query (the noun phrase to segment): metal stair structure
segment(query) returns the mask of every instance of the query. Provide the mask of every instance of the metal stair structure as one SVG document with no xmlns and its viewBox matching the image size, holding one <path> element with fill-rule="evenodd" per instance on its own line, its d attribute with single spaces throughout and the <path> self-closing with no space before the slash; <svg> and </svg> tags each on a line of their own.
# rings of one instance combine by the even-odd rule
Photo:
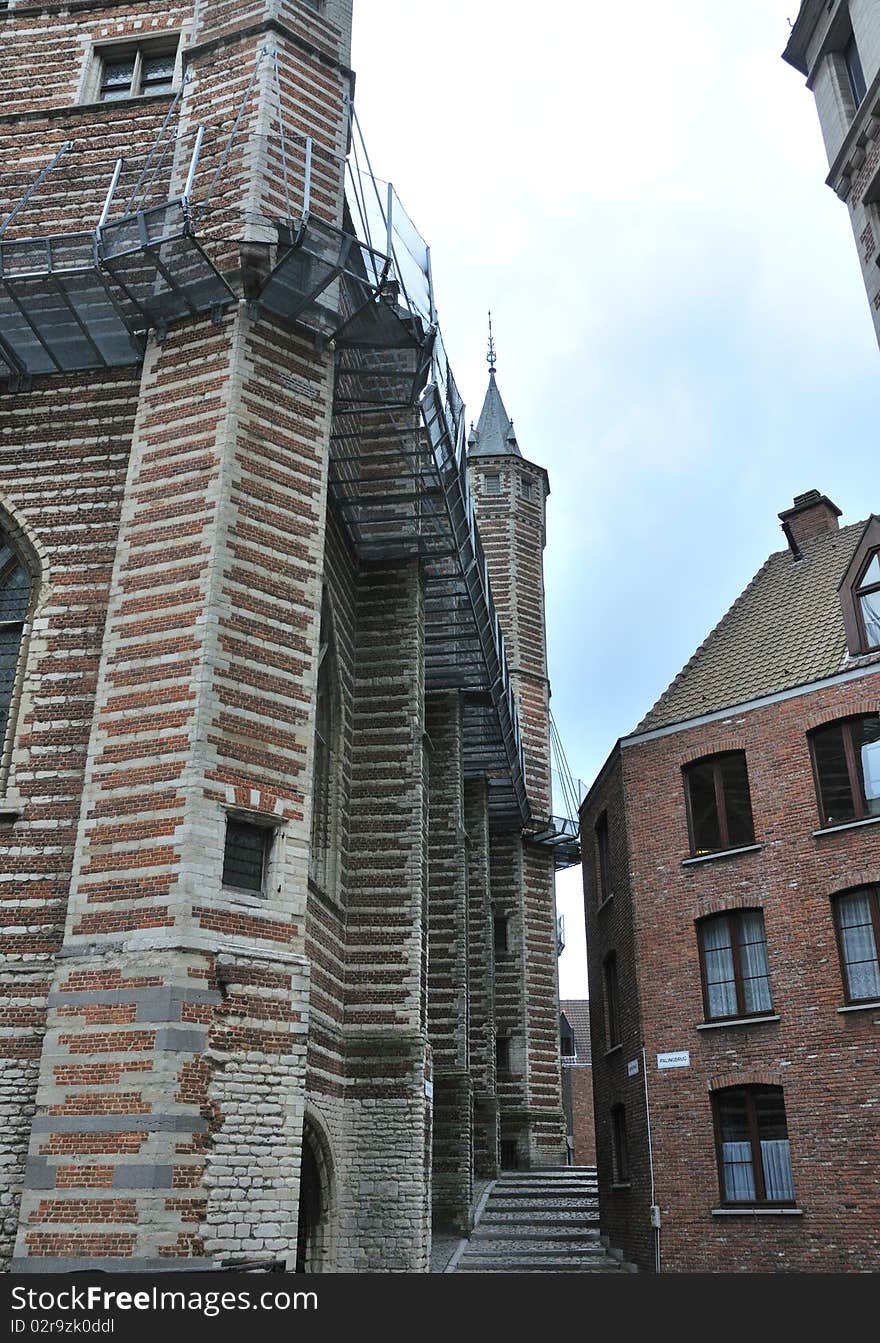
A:
<svg viewBox="0 0 880 1343">
<path fill-rule="evenodd" d="M 561 1167 L 503 1173 L 495 1183 L 468 1243 L 448 1271 L 471 1273 L 615 1273 L 636 1271 L 604 1246 L 600 1239 L 596 1167 Z"/>
</svg>

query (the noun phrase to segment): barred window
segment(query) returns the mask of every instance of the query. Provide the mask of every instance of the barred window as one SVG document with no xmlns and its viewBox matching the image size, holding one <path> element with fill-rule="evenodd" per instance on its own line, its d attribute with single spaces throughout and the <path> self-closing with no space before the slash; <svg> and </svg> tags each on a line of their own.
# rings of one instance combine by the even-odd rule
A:
<svg viewBox="0 0 880 1343">
<path fill-rule="evenodd" d="M 100 64 L 98 94 L 98 101 L 114 101 L 173 92 L 178 40 L 176 36 L 170 42 L 164 37 L 160 43 L 148 42 L 132 45 L 112 45 L 98 49 L 97 55 Z"/>
<path fill-rule="evenodd" d="M 227 818 L 222 879 L 223 885 L 260 894 L 264 892 L 267 857 L 274 833 L 270 828 L 231 818 Z"/>
<path fill-rule="evenodd" d="M 336 884 L 338 861 L 339 731 L 339 697 L 337 665 L 330 614 L 326 602 L 322 611 L 319 644 L 319 664 L 317 685 L 310 857 L 310 877 L 313 883 L 327 893 L 332 893 Z"/>
</svg>

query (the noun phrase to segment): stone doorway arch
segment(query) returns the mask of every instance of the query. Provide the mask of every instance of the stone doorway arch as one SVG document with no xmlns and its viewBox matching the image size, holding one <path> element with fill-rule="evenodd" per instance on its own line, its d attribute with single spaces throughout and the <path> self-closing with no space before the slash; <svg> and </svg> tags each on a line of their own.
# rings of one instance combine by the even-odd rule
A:
<svg viewBox="0 0 880 1343">
<path fill-rule="evenodd" d="M 329 1144 L 323 1129 L 311 1113 L 307 1113 L 304 1121 L 303 1132 L 296 1258 L 295 1273 L 318 1273 L 328 1271 L 331 1248 L 331 1222 L 334 1190 L 333 1167 Z"/>
</svg>

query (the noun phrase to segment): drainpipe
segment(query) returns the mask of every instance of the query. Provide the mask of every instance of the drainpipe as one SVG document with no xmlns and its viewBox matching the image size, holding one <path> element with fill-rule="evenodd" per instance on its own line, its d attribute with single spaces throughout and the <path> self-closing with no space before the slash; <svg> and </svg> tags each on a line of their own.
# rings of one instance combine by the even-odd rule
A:
<svg viewBox="0 0 880 1343">
<path fill-rule="evenodd" d="M 659 1275 L 662 1271 L 660 1234 L 661 1222 L 661 1211 L 656 1202 L 655 1187 L 655 1180 L 649 1098 L 647 1056 L 644 1044 L 642 1054 L 648 1147 L 651 1190 L 650 1223 L 654 1233 L 655 1263 L 655 1270 Z"/>
</svg>

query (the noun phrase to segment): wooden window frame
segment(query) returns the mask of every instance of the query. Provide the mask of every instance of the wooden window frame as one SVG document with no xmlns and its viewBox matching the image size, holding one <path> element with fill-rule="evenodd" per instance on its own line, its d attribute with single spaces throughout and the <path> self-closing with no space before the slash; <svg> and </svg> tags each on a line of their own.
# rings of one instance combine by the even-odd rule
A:
<svg viewBox="0 0 880 1343">
<path fill-rule="evenodd" d="M 875 953 L 880 961 L 880 886 L 869 884 L 838 892 L 832 898 L 832 913 L 846 1006 L 858 1006 L 875 1002 L 875 997 L 856 998 L 851 996 L 849 987 L 848 964 L 846 960 L 839 912 L 839 903 L 848 896 L 864 893 L 868 896 L 870 914 L 875 942 Z"/>
<path fill-rule="evenodd" d="M 836 824 L 851 824 L 873 817 L 868 809 L 863 776 L 857 757 L 853 736 L 853 725 L 866 719 L 880 716 L 880 714 L 860 714 L 824 723 L 812 730 L 808 735 L 819 816 L 820 828 L 834 828 Z M 815 747 L 816 736 L 835 728 L 842 729 L 848 776 L 853 803 L 854 815 L 850 820 L 829 824 Z"/>
<path fill-rule="evenodd" d="M 782 1208 L 796 1206 L 796 1199 L 774 1200 L 767 1199 L 760 1145 L 760 1136 L 755 1099 L 758 1092 L 777 1092 L 782 1098 L 782 1107 L 788 1135 L 788 1126 L 783 1087 L 747 1085 L 718 1089 L 711 1094 L 718 1180 L 722 1207 L 735 1209 L 758 1207 Z M 743 1093 L 746 1103 L 753 1178 L 756 1196 L 752 1202 L 727 1199 L 723 1157 L 720 1106 L 721 1099 L 733 1093 Z"/>
<path fill-rule="evenodd" d="M 732 910 L 705 916 L 696 922 L 703 1003 L 704 1023 L 719 1023 L 725 1021 L 765 1017 L 773 1011 L 771 984 L 771 1006 L 755 1011 L 748 1011 L 745 1006 L 744 981 L 736 926 L 742 916 L 748 914 L 761 913 L 765 950 L 767 946 L 763 907 L 758 906 Z M 734 979 L 737 1007 L 735 1014 L 726 1016 L 710 1015 L 708 978 L 701 930 L 708 924 L 717 921 L 723 921 L 729 926 L 734 970 Z"/>
<path fill-rule="evenodd" d="M 880 553 L 880 516 L 873 515 L 866 524 L 865 529 L 845 573 L 838 586 L 838 591 L 846 633 L 847 647 L 851 656 L 856 657 L 877 652 L 879 646 L 869 647 L 859 596 L 874 590 L 874 585 L 863 586 L 863 580 L 875 555 Z"/>
<path fill-rule="evenodd" d="M 616 950 L 606 955 L 603 961 L 603 982 L 605 1017 L 606 1050 L 610 1052 L 622 1043 L 620 1012 L 620 999 L 618 966 Z"/>
<path fill-rule="evenodd" d="M 597 907 L 604 905 L 613 895 L 611 876 L 610 831 L 608 813 L 606 809 L 598 817 L 594 826 L 595 846 L 595 864 L 597 891 Z"/>
<path fill-rule="evenodd" d="M 880 548 L 876 548 L 870 551 L 860 569 L 860 575 L 853 587 L 854 610 L 859 634 L 859 644 L 865 653 L 880 651 L 880 643 L 874 644 L 869 644 L 862 603 L 864 597 L 880 593 L 880 582 L 867 584 L 863 581 L 874 559 L 880 556 Z"/>
<path fill-rule="evenodd" d="M 745 750 L 733 750 L 705 756 L 687 763 L 683 768 L 690 853 L 692 857 L 708 856 L 712 853 L 720 853 L 752 847 L 755 843 L 754 811 L 751 798 L 751 784 L 747 756 Z M 734 756 L 741 756 L 745 764 L 752 824 L 750 838 L 744 842 L 735 844 L 731 843 L 721 766 L 723 761 Z M 719 848 L 703 852 L 697 850 L 691 793 L 691 773 L 697 767 L 713 765 L 713 777 L 719 832 Z"/>
</svg>

